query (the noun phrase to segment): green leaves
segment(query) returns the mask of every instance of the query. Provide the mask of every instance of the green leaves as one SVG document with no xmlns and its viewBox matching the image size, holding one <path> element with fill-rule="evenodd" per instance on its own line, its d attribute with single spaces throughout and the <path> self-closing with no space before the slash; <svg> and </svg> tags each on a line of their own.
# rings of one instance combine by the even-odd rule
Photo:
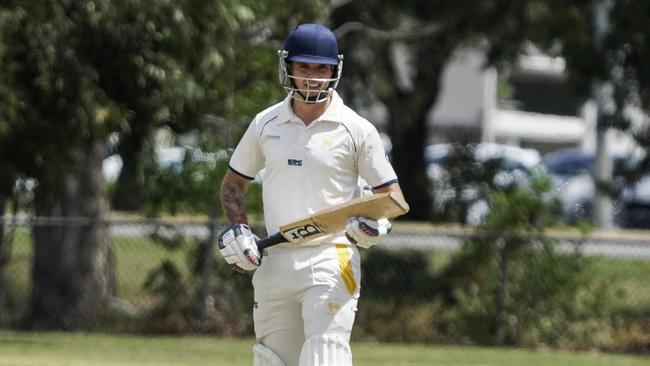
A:
<svg viewBox="0 0 650 366">
<path fill-rule="evenodd" d="M 554 212 L 557 208 L 557 203 L 551 192 L 552 183 L 549 177 L 539 172 L 533 172 L 526 187 L 516 187 L 510 190 L 493 190 L 490 194 L 490 203 L 491 207 L 484 227 L 488 232 L 527 235 L 540 232 L 555 223 Z"/>
<path fill-rule="evenodd" d="M 269 58 L 259 65 L 259 59 L 247 58 L 253 48 L 242 31 L 252 24 L 259 5 L 254 1 L 230 1 L 88 0 L 72 1 L 58 0 L 31 4 L 28 12 L 19 2 L 5 2 L 0 8 L 0 163 L 6 169 L 37 178 L 42 188 L 55 187 L 63 180 L 62 173 L 70 168 L 91 142 L 105 140 L 110 134 L 117 133 L 121 141 L 129 141 L 133 147 L 122 146 L 123 159 L 136 159 L 143 145 L 159 127 L 168 126 L 174 131 L 183 132 L 199 128 L 203 116 L 213 114 L 237 120 L 249 120 L 250 114 L 242 119 L 237 103 L 246 104 L 245 113 L 268 105 L 266 98 L 249 103 L 261 93 L 248 91 L 251 67 L 269 69 L 259 74 L 259 81 L 250 84 L 266 93 L 269 89 L 266 84 L 260 89 L 258 82 L 275 84 L 275 58 L 271 67 Z"/>
</svg>

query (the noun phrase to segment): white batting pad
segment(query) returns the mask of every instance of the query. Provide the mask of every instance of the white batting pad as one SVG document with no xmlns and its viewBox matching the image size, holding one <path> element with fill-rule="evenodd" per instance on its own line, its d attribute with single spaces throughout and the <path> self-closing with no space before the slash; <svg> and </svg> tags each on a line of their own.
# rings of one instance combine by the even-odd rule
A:
<svg viewBox="0 0 650 366">
<path fill-rule="evenodd" d="M 253 366 L 285 366 L 284 362 L 269 348 L 260 343 L 258 343 L 253 346 L 254 363 Z"/>
<path fill-rule="evenodd" d="M 352 357 L 351 350 L 347 341 L 341 336 L 330 334 L 317 334 L 307 339 L 303 345 L 300 357 L 300 366 L 352 366 Z"/>
</svg>

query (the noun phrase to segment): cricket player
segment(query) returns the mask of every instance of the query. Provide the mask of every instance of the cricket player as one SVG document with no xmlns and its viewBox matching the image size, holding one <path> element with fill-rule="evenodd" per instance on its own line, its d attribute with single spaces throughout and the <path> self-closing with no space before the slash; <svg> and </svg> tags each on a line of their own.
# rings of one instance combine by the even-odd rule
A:
<svg viewBox="0 0 650 366">
<path fill-rule="evenodd" d="M 289 33 L 279 54 L 279 76 L 282 85 L 289 93 L 283 101 L 264 110 L 255 117 L 234 152 L 220 190 L 223 209 L 232 225 L 219 236 L 220 254 L 238 271 L 253 271 L 254 301 L 253 307 L 256 342 L 253 348 L 255 366 L 352 366 L 352 356 L 349 342 L 360 291 L 360 261 L 357 247 L 368 248 L 377 244 L 391 229 L 390 221 L 383 219 L 377 221 L 361 217 L 350 218 L 344 233 L 322 237 L 300 245 L 284 243 L 259 252 L 254 235 L 248 227 L 244 203 L 244 193 L 248 183 L 263 169 L 263 203 L 265 224 L 269 235 L 277 233 L 280 226 L 315 212 L 350 200 L 359 194 L 358 183 L 360 177 L 373 187 L 373 192 L 396 192 L 402 195 L 394 170 L 386 157 L 378 132 L 373 125 L 346 106 L 335 90 L 342 74 L 343 56 L 339 55 L 336 38 L 328 28 L 317 24 L 302 24 Z"/>
</svg>

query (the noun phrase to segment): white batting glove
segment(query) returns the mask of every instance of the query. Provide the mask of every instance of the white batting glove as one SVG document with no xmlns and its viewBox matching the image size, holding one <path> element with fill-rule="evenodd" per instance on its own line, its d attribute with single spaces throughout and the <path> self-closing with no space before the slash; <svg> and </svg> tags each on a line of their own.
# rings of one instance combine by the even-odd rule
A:
<svg viewBox="0 0 650 366">
<path fill-rule="evenodd" d="M 219 249 L 221 254 L 227 262 L 232 266 L 234 270 L 239 272 L 255 270 L 261 263 L 261 257 L 257 245 L 255 236 L 247 225 L 241 224 L 235 224 L 224 231 L 219 237 Z"/>
<path fill-rule="evenodd" d="M 369 248 L 379 243 L 392 229 L 392 225 L 388 219 L 384 219 L 374 220 L 362 217 L 351 217 L 348 221 L 345 229 L 346 233 L 346 236 L 351 243 L 363 248 Z"/>
</svg>

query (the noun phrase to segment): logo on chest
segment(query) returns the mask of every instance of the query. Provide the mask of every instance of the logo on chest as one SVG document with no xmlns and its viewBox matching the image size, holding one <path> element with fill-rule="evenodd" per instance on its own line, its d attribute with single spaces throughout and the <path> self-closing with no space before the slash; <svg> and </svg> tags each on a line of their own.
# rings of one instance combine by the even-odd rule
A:
<svg viewBox="0 0 650 366">
<path fill-rule="evenodd" d="M 322 147 L 326 150 L 330 150 L 334 144 L 334 140 L 333 139 L 329 137 L 325 137 L 322 141 Z"/>
<path fill-rule="evenodd" d="M 293 166 L 302 166 L 303 160 L 295 159 L 288 159 L 288 165 Z"/>
</svg>

